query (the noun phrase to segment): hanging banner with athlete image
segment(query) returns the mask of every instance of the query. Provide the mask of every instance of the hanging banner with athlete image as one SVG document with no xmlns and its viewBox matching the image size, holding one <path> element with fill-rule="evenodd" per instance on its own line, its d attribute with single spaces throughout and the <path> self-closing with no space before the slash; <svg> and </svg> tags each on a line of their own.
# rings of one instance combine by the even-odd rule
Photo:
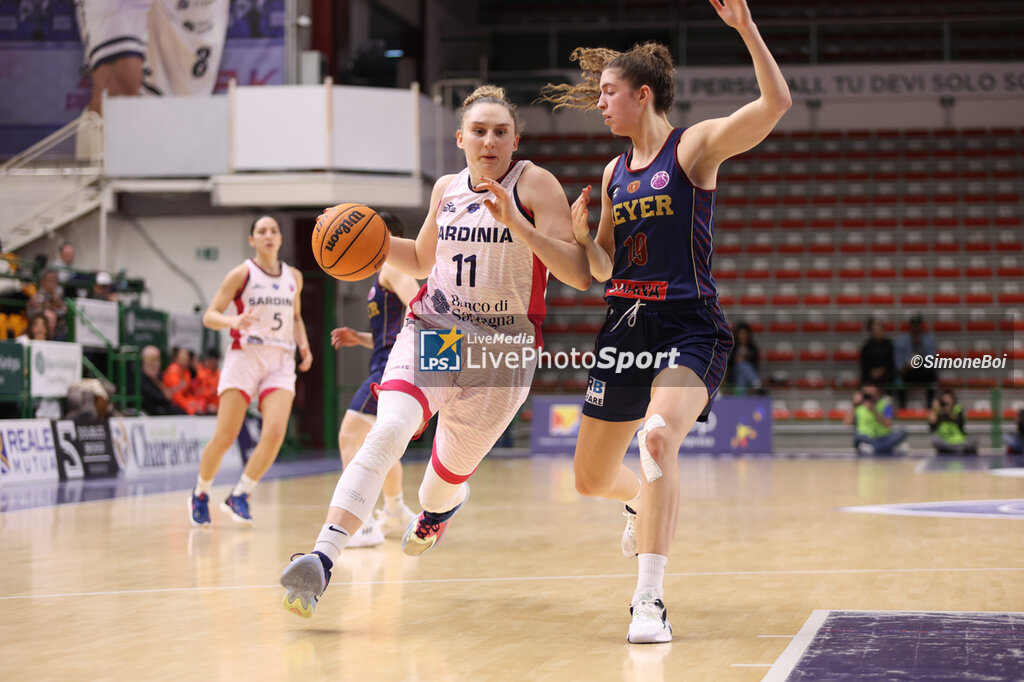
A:
<svg viewBox="0 0 1024 682">
<path fill-rule="evenodd" d="M 5 96 L 5 106 L 0 108 L 0 155 L 11 155 L 20 152 L 80 115 L 89 103 L 92 92 L 91 79 L 82 72 L 84 56 L 74 1 L 70 0 L 20 0 L 0 3 L 0 90 Z M 285 30 L 285 0 L 231 0 L 225 41 L 214 89 L 216 93 L 224 93 L 231 78 L 239 85 L 276 85 L 286 83 Z M 182 68 L 195 69 L 203 64 L 201 56 L 188 59 Z M 156 0 L 173 6 L 172 14 L 190 0 Z M 166 12 L 166 8 L 155 7 L 153 11 Z"/>
<path fill-rule="evenodd" d="M 119 470 L 113 449 L 107 420 L 68 420 L 52 421 L 59 471 L 61 480 L 103 478 L 115 477 Z"/>
<path fill-rule="evenodd" d="M 767 454 L 773 452 L 772 430 L 773 426 L 770 400 L 766 398 L 744 398 L 724 397 L 715 400 L 707 422 L 695 424 L 681 446 L 679 454 Z M 531 450 L 539 454 L 570 454 L 574 452 L 582 413 L 582 399 L 576 398 L 545 396 L 535 396 L 532 400 L 532 413 Z M 626 451 L 630 454 L 640 454 L 635 435 Z"/>
</svg>

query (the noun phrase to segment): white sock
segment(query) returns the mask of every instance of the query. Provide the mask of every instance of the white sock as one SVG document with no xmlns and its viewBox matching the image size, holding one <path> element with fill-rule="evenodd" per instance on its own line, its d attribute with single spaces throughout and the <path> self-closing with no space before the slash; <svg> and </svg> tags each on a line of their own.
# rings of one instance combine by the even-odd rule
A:
<svg viewBox="0 0 1024 682">
<path fill-rule="evenodd" d="M 327 523 L 323 525 L 315 544 L 314 550 L 322 553 L 330 559 L 332 563 L 336 563 L 341 552 L 350 540 L 350 537 L 347 531 L 339 525 Z"/>
<path fill-rule="evenodd" d="M 633 598 L 633 603 L 641 599 L 657 599 L 663 597 L 663 582 L 667 560 L 666 556 L 655 554 L 638 554 L 638 582 Z"/>
<path fill-rule="evenodd" d="M 205 494 L 209 495 L 211 490 L 213 481 L 212 479 L 208 480 L 204 479 L 200 477 L 197 477 L 197 482 L 195 492 L 198 495 Z"/>
<path fill-rule="evenodd" d="M 638 491 L 637 495 L 633 498 L 625 502 L 626 507 L 627 506 L 635 512 L 639 509 L 639 503 L 641 495 L 641 491 Z"/>
<path fill-rule="evenodd" d="M 400 513 L 402 508 L 404 505 L 404 500 L 403 493 L 399 492 L 395 497 L 384 495 L 385 505 L 386 510 L 389 515 L 396 515 Z"/>
<path fill-rule="evenodd" d="M 240 479 L 232 491 L 231 495 L 234 496 L 242 494 L 251 494 L 254 489 L 260 481 L 252 479 L 243 473 Z"/>
</svg>

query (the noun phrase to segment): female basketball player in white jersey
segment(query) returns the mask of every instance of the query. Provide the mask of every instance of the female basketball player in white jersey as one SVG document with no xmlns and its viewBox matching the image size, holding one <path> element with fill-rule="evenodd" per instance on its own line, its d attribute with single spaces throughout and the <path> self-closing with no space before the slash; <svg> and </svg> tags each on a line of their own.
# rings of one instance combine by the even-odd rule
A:
<svg viewBox="0 0 1024 682">
<path fill-rule="evenodd" d="M 276 458 L 285 435 L 295 392 L 295 348 L 301 353 L 300 371 L 308 371 L 313 360 L 301 314 L 300 298 L 303 282 L 302 273 L 278 259 L 282 238 L 279 226 L 271 216 L 261 216 L 251 225 L 249 242 L 257 254 L 229 271 L 203 317 L 204 326 L 216 330 L 230 328 L 232 343 L 226 355 L 218 387 L 219 403 L 215 433 L 202 452 L 197 484 L 191 496 L 191 523 L 196 526 L 210 525 L 209 502 L 210 488 L 225 453 L 238 436 L 251 400 L 257 400 L 263 418 L 260 438 L 240 479 L 222 506 L 238 523 L 252 523 L 248 502 L 249 495 Z M 233 302 L 235 315 L 223 312 Z"/>
<path fill-rule="evenodd" d="M 280 582 L 286 589 L 285 608 L 309 618 L 330 577 L 330 570 L 350 538 L 368 518 L 386 473 L 403 454 L 409 441 L 436 412 L 440 415 L 431 458 L 418 494 L 423 511 L 410 525 L 403 540 L 403 552 L 418 556 L 442 540 L 452 515 L 466 502 L 469 477 L 505 429 L 528 394 L 535 365 L 509 363 L 491 370 L 422 371 L 420 343 L 432 343 L 422 360 L 443 358 L 454 363 L 469 356 L 478 337 L 506 334 L 540 344 L 539 329 L 544 317 L 544 296 L 547 272 L 582 291 L 590 285 L 590 274 L 583 248 L 573 240 L 571 213 L 562 188 L 552 174 L 526 161 L 513 162 L 520 126 L 514 107 L 499 87 L 482 86 L 464 101 L 455 141 L 465 152 L 467 169 L 438 179 L 432 192 L 428 214 L 415 240 L 392 239 L 387 261 L 410 276 L 428 280 L 411 304 L 411 320 L 398 336 L 380 385 L 377 419 L 355 457 L 338 482 L 326 520 L 311 554 L 298 557 L 285 569 Z M 505 345 L 503 351 L 522 351 L 523 343 Z"/>
</svg>

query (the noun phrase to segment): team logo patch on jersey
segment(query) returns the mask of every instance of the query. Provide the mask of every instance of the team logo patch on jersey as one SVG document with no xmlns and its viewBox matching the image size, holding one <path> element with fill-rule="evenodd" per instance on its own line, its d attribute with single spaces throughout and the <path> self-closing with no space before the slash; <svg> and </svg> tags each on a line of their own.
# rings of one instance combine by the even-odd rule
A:
<svg viewBox="0 0 1024 682">
<path fill-rule="evenodd" d="M 669 184 L 669 174 L 665 171 L 659 171 L 651 178 L 651 187 L 656 190 L 660 190 Z"/>
<path fill-rule="evenodd" d="M 437 289 L 431 296 L 431 301 L 436 312 L 440 314 L 445 314 L 451 311 L 446 296 L 441 290 Z"/>
<path fill-rule="evenodd" d="M 641 184 L 640 180 L 635 180 L 630 182 L 627 187 L 627 191 L 630 193 L 636 192 L 639 188 Z"/>
<path fill-rule="evenodd" d="M 470 214 L 474 213 L 481 208 L 481 204 L 477 203 L 472 203 L 467 206 L 467 209 Z"/>
<path fill-rule="evenodd" d="M 418 367 L 420 371 L 461 371 L 461 352 L 463 335 L 454 325 L 450 331 L 438 330 L 419 330 L 419 348 Z"/>
<path fill-rule="evenodd" d="M 603 406 L 604 402 L 606 385 L 604 381 L 588 377 L 588 386 L 585 398 L 585 402 L 597 406 Z"/>
</svg>

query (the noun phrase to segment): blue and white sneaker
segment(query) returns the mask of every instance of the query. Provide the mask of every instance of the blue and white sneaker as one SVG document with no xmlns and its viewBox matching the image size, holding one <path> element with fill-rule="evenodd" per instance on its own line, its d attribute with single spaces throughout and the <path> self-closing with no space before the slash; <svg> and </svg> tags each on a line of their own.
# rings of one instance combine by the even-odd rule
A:
<svg viewBox="0 0 1024 682">
<path fill-rule="evenodd" d="M 190 501 L 190 509 L 191 515 L 190 520 L 192 525 L 198 527 L 209 526 L 211 522 L 209 510 L 209 496 L 204 493 L 197 495 L 194 489 Z"/>
<path fill-rule="evenodd" d="M 304 618 L 311 618 L 319 599 L 329 584 L 333 564 L 329 558 L 320 552 L 315 551 L 310 554 L 297 554 L 292 556 L 292 560 L 281 575 L 280 584 L 287 589 L 283 602 L 285 609 Z"/>
<path fill-rule="evenodd" d="M 221 509 L 230 514 L 236 522 L 246 524 L 254 523 L 249 510 L 248 497 L 248 493 L 241 493 L 243 494 L 229 496 L 221 505 Z"/>
<path fill-rule="evenodd" d="M 418 556 L 428 551 L 442 542 L 451 519 L 465 504 L 468 500 L 469 494 L 469 486 L 465 482 L 466 494 L 462 502 L 451 510 L 441 513 L 423 511 L 409 523 L 402 540 L 402 552 L 410 556 Z"/>
</svg>

